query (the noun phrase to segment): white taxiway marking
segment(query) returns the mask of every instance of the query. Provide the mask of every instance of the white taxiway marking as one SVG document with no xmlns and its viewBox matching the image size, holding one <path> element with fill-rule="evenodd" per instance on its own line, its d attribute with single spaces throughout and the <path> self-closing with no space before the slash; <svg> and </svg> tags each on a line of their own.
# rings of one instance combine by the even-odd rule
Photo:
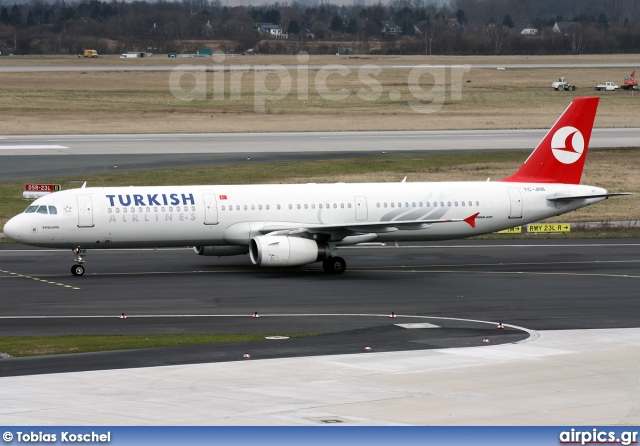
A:
<svg viewBox="0 0 640 446">
<path fill-rule="evenodd" d="M 35 149 L 68 149 L 69 147 L 57 145 L 0 145 L 0 150 L 14 150 Z"/>
</svg>

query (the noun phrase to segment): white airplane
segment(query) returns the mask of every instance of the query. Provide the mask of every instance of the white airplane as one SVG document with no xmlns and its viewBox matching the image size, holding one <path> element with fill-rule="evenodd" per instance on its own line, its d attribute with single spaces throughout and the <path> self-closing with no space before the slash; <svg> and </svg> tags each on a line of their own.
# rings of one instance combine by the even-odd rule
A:
<svg viewBox="0 0 640 446">
<path fill-rule="evenodd" d="M 72 249 L 76 257 L 71 273 L 83 276 L 86 249 L 194 246 L 196 254 L 208 256 L 224 256 L 248 254 L 253 264 L 263 267 L 284 267 L 299 266 L 321 261 L 327 273 L 339 274 L 345 272 L 346 260 L 336 255 L 336 247 L 367 242 L 414 241 L 455 239 L 489 233 L 563 214 L 624 193 L 609 193 L 601 187 L 579 185 L 598 103 L 598 97 L 575 98 L 516 174 L 497 182 L 380 183 L 343 184 L 229 185 L 82 188 L 56 192 L 37 199 L 22 213 L 9 220 L 4 227 L 4 233 L 14 241 L 36 246 Z"/>
</svg>

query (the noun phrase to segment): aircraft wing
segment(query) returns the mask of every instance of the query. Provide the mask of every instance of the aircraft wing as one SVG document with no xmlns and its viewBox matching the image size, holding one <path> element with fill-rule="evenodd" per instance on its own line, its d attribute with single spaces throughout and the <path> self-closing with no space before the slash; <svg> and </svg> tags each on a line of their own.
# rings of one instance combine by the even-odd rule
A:
<svg viewBox="0 0 640 446">
<path fill-rule="evenodd" d="M 302 233 L 329 233 L 342 232 L 354 234 L 371 233 L 383 233 L 394 232 L 400 230 L 416 230 L 427 229 L 433 224 L 465 222 L 475 229 L 475 220 L 479 213 L 473 215 L 463 219 L 441 219 L 379 222 L 346 223 L 342 224 L 297 224 L 293 223 L 290 225 L 267 225 L 259 230 L 264 234 L 271 234 L 279 232 L 283 235 L 292 235 Z"/>
</svg>

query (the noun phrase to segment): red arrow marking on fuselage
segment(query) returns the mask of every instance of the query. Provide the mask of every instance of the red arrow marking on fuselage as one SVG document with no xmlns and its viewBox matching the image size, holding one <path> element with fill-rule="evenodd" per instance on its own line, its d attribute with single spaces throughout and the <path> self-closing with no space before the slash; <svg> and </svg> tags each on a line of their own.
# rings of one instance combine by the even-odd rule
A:
<svg viewBox="0 0 640 446">
<path fill-rule="evenodd" d="M 475 222 L 476 218 L 479 214 L 479 212 L 475 214 L 464 219 L 465 222 L 469 224 L 472 228 L 475 228 Z"/>
</svg>

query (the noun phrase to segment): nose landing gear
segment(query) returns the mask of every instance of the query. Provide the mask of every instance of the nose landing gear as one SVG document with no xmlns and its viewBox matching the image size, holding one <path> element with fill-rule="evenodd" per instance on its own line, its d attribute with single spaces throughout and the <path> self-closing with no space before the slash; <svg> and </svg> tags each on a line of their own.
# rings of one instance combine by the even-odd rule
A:
<svg viewBox="0 0 640 446">
<path fill-rule="evenodd" d="M 85 267 L 82 265 L 85 263 L 86 249 L 82 249 L 77 247 L 72 250 L 76 257 L 75 260 L 76 264 L 71 267 L 71 273 L 75 276 L 82 276 L 85 271 Z"/>
</svg>

